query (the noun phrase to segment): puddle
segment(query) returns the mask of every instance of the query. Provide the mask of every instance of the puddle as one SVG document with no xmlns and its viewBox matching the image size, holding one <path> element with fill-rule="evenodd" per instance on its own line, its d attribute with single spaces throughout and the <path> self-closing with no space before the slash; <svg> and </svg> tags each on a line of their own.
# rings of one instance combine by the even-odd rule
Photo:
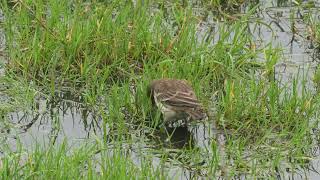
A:
<svg viewBox="0 0 320 180">
<path fill-rule="evenodd" d="M 21 144 L 24 149 L 33 149 L 35 145 L 45 146 L 53 143 L 57 145 L 61 144 L 65 138 L 72 147 L 78 147 L 84 142 L 89 139 L 94 139 L 96 135 L 98 138 L 103 139 L 103 132 L 101 129 L 102 118 L 98 115 L 87 111 L 87 108 L 79 102 L 55 97 L 56 103 L 46 99 L 40 99 L 37 108 L 27 112 L 16 112 L 9 114 L 10 126 L 2 129 L 2 134 L 6 134 L 4 139 L 2 139 L 2 143 L 7 145 L 0 148 L 0 157 L 5 155 L 2 148 L 10 148 L 11 151 L 16 151 Z M 213 125 L 212 121 L 207 122 L 205 121 L 186 127 L 182 127 L 155 129 L 152 132 L 147 129 L 138 129 L 131 127 L 129 139 L 123 141 L 123 149 L 127 149 L 133 162 L 139 165 L 146 156 L 151 157 L 154 165 L 159 165 L 164 154 L 168 155 L 167 160 L 168 174 L 172 177 L 184 177 L 188 179 L 192 177 L 197 177 L 202 174 L 205 177 L 206 172 L 200 172 L 192 166 L 207 164 L 206 160 L 212 153 L 211 140 L 224 133 L 217 130 Z M 193 150 L 198 148 L 203 156 L 196 165 L 186 159 L 189 156 L 185 154 L 185 150 Z M 109 131 L 110 136 L 117 136 L 116 132 Z M 220 143 L 223 144 L 223 137 Z M 112 147 L 112 141 L 109 146 Z"/>
<path fill-rule="evenodd" d="M 197 124 L 190 127 L 167 128 L 166 131 L 157 130 L 153 133 L 142 130 L 136 130 L 132 127 L 131 142 L 127 144 L 132 159 L 138 166 L 146 155 L 153 154 L 152 163 L 157 167 L 161 160 L 161 154 L 165 153 L 170 156 L 167 158 L 169 175 L 181 179 L 208 178 L 205 171 L 194 168 L 197 166 L 202 166 L 207 165 L 206 158 L 215 155 L 217 152 L 222 159 L 219 165 L 221 171 L 216 174 L 224 175 L 224 160 L 227 156 L 224 148 L 226 139 L 225 133 L 216 129 L 212 121 Z M 44 99 L 39 100 L 39 107 L 28 112 L 17 112 L 11 113 L 10 118 L 11 126 L 10 130 L 6 131 L 7 136 L 1 141 L 8 144 L 12 150 L 16 149 L 19 142 L 26 148 L 32 148 L 36 141 L 39 145 L 51 143 L 59 144 L 65 139 L 72 141 L 71 144 L 80 145 L 83 140 L 94 138 L 93 136 L 103 137 L 102 126 L 102 119 L 99 114 L 88 111 L 87 107 L 77 100 L 66 97 L 60 98 L 55 98 L 55 101 Z M 284 84 L 291 82 L 292 78 L 299 72 L 306 73 L 307 80 L 310 84 L 307 86 L 313 89 L 312 79 L 314 70 L 317 65 L 313 58 L 314 45 L 307 39 L 306 31 L 308 27 L 303 21 L 301 14 L 306 14 L 307 10 L 301 10 L 300 13 L 296 13 L 296 7 L 287 8 L 288 4 L 280 3 L 282 7 L 276 7 L 275 4 L 280 4 L 275 1 L 263 1 L 261 7 L 261 11 L 253 16 L 271 27 L 272 31 L 264 26 L 255 26 L 255 24 L 250 24 L 250 29 L 256 40 L 256 46 L 261 47 L 272 41 L 273 46 L 278 46 L 284 49 L 283 54 L 284 59 L 276 65 L 276 78 L 281 80 Z M 288 172 L 284 174 L 279 174 L 278 179 L 318 179 L 320 176 L 316 171 L 320 168 L 319 148 L 315 148 L 314 160 L 312 160 L 310 170 L 302 170 L 295 173 Z M 216 34 L 218 24 L 209 17 L 199 25 L 199 36 L 210 29 L 213 29 L 212 33 Z M 203 157 L 196 162 L 191 162 L 199 164 L 191 164 L 184 159 L 184 151 L 194 150 L 198 149 Z M 0 31 L 0 53 L 3 52 L 5 41 L 1 28 Z M 3 66 L 4 62 L 0 58 L 0 75 L 3 74 Z M 290 30 L 293 22 L 297 33 L 293 35 Z M 213 152 L 212 141 L 215 141 L 217 145 L 217 150 Z M 245 179 L 249 177 L 240 175 L 238 179 Z M 293 14 L 294 18 L 292 22 L 289 18 Z M 316 7 L 320 7 L 317 3 Z"/>
<path fill-rule="evenodd" d="M 17 146 L 17 143 L 21 143 L 24 148 L 31 149 L 37 142 L 41 145 L 46 145 L 50 143 L 61 144 L 64 139 L 70 140 L 72 145 L 73 144 L 81 143 L 81 140 L 85 140 L 100 132 L 100 125 L 101 119 L 93 113 L 88 111 L 87 108 L 80 103 L 64 99 L 57 103 L 53 103 L 48 100 L 43 99 L 38 102 L 39 109 L 33 109 L 29 112 L 15 112 L 10 114 L 9 119 L 11 123 L 10 127 L 7 131 L 9 134 L 6 139 L 6 143 L 10 145 L 12 150 L 16 150 Z"/>
</svg>

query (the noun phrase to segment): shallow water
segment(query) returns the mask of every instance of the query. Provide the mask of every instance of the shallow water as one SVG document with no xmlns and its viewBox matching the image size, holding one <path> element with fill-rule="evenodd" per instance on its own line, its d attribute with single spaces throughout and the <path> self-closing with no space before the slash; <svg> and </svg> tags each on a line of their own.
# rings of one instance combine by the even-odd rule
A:
<svg viewBox="0 0 320 180">
<path fill-rule="evenodd" d="M 87 111 L 87 109 L 82 107 L 82 104 L 75 102 L 62 100 L 61 102 L 55 103 L 53 107 L 50 101 L 46 100 L 39 100 L 39 108 L 26 112 L 17 112 L 11 113 L 9 118 L 11 123 L 6 129 L 7 135 L 1 142 L 8 144 L 11 150 L 16 151 L 20 144 L 27 149 L 32 149 L 37 144 L 41 146 L 47 146 L 49 143 L 60 144 L 65 140 L 75 147 L 76 147 L 82 143 L 80 142 L 89 138 L 100 131 L 99 123 L 102 121 L 92 113 Z"/>
<path fill-rule="evenodd" d="M 1 131 L 2 142 L 7 143 L 12 150 L 16 149 L 19 142 L 27 149 L 32 148 L 35 142 L 44 145 L 50 143 L 60 144 L 65 138 L 75 146 L 80 145 L 82 141 L 92 138 L 95 136 L 102 137 L 103 133 L 101 129 L 102 123 L 102 119 L 98 113 L 90 112 L 86 106 L 73 97 L 64 96 L 53 101 L 49 99 L 43 99 L 39 100 L 39 107 L 27 112 L 15 112 L 11 113 L 10 118 L 11 123 L 8 129 Z M 165 133 L 158 129 L 153 134 L 147 130 L 138 130 L 133 126 L 130 130 L 131 138 L 127 143 L 127 147 L 134 163 L 139 164 L 146 154 L 153 155 L 153 164 L 156 166 L 160 163 L 161 157 L 158 157 L 164 152 L 170 152 L 170 157 L 166 159 L 168 162 L 168 169 L 170 176 L 180 179 L 189 179 L 205 177 L 207 172 L 194 168 L 195 164 L 191 164 L 183 159 L 183 150 L 199 149 L 201 155 L 203 155 L 203 159 L 196 162 L 202 165 L 206 165 L 206 157 L 211 156 L 218 152 L 222 160 L 219 165 L 222 167 L 217 174 L 222 176 L 228 172 L 227 167 L 224 167 L 226 132 L 217 129 L 212 121 L 196 123 L 189 127 L 167 128 Z M 270 3 L 262 3 L 260 12 L 254 15 L 253 22 L 250 26 L 253 35 L 256 39 L 255 46 L 262 47 L 271 42 L 273 46 L 278 46 L 284 49 L 283 54 L 284 59 L 276 65 L 275 77 L 284 84 L 290 83 L 293 77 L 300 73 L 306 73 L 307 80 L 309 89 L 313 89 L 312 78 L 314 69 L 317 65 L 313 56 L 314 51 L 312 41 L 307 40 L 306 36 L 308 27 L 303 21 L 300 14 L 295 13 L 293 21 L 296 28 L 296 33 L 294 34 L 290 31 L 292 22 L 289 18 L 291 14 L 297 7 L 282 7 L 288 5 L 284 4 L 280 7 L 274 6 L 278 3 L 274 1 Z M 311 164 L 313 171 L 304 169 L 292 174 L 289 172 L 278 176 L 279 179 L 319 179 L 320 175 L 316 172 L 320 167 L 319 148 L 315 147 L 315 157 Z M 219 35 L 215 31 L 219 25 L 209 16 L 198 27 L 200 37 L 210 28 L 214 29 L 212 33 Z M 258 19 L 271 26 L 272 31 L 264 26 L 255 26 L 254 21 Z M 1 29 L 0 32 L 0 54 L 4 49 L 5 40 Z M 3 65 L 5 60 L 0 60 L 0 75 L 4 73 Z M 215 141 L 218 147 L 215 152 L 210 145 L 212 141 Z M 315 8 L 313 11 L 315 16 L 319 9 Z M 301 14 L 305 14 L 309 10 L 301 10 Z M 246 176 L 239 176 L 239 179 L 246 179 Z M 201 16 L 201 8 L 195 7 L 199 9 L 199 15 Z"/>
</svg>

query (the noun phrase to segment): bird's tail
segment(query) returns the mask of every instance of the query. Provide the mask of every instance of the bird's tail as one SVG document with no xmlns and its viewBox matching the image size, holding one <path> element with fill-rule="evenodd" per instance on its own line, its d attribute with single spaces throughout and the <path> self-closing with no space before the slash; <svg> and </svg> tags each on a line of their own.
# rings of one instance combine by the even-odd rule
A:
<svg viewBox="0 0 320 180">
<path fill-rule="evenodd" d="M 187 111 L 187 113 L 191 118 L 193 120 L 201 120 L 206 118 L 207 116 L 207 115 L 204 111 L 203 109 L 199 108 L 198 109 L 194 109 L 189 111 Z"/>
</svg>

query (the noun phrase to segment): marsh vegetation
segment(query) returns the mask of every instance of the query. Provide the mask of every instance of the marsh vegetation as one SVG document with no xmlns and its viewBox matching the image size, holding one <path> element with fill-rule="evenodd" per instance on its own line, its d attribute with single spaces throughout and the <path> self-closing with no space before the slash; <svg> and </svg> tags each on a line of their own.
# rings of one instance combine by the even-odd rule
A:
<svg viewBox="0 0 320 180">
<path fill-rule="evenodd" d="M 7 1 L 1 0 L 1 9 L 3 13 L 1 17 L 2 39 L 0 66 L 0 160 L 0 178 L 5 179 L 109 179 L 195 179 L 205 178 L 209 179 L 310 178 L 317 176 L 319 168 L 315 166 L 319 160 L 319 127 L 318 123 L 320 71 L 318 67 L 320 37 L 319 4 L 315 1 L 223 1 L 164 1 L 160 2 L 146 1 L 79 1 L 61 0 Z M 206 120 L 192 123 L 187 127 L 165 127 L 159 114 L 152 112 L 151 101 L 147 97 L 146 87 L 152 80 L 166 77 L 189 80 L 210 117 Z"/>
</svg>

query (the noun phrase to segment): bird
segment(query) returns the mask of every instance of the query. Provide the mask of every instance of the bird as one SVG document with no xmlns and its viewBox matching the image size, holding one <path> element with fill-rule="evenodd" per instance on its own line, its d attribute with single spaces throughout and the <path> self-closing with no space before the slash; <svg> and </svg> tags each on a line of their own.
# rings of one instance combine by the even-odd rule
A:
<svg viewBox="0 0 320 180">
<path fill-rule="evenodd" d="M 185 80 L 164 78 L 165 79 L 160 79 L 154 80 L 148 85 L 147 90 L 147 94 L 151 100 L 153 106 L 158 108 L 161 112 L 165 123 L 172 123 L 176 121 L 183 120 L 186 122 L 192 120 L 201 120 L 205 118 L 206 114 L 204 110 L 202 105 L 197 98 L 193 89 L 189 83 Z"/>
</svg>

